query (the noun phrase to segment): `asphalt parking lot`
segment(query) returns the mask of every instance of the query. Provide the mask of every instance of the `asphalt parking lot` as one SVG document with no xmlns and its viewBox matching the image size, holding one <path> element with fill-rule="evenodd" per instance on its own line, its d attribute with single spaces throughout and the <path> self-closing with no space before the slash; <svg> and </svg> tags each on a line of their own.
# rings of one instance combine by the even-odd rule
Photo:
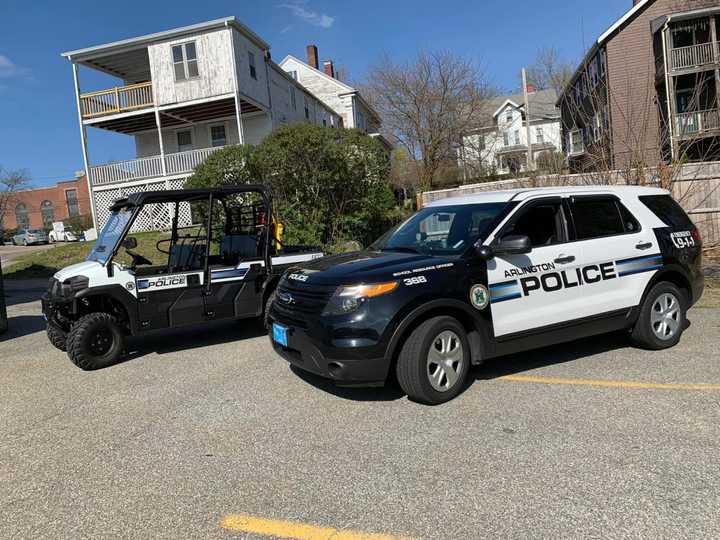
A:
<svg viewBox="0 0 720 540">
<path fill-rule="evenodd" d="M 654 354 L 629 348 L 621 335 L 612 335 L 501 359 L 475 370 L 473 384 L 454 402 L 435 408 L 411 403 L 395 389 L 339 389 L 293 371 L 273 353 L 265 336 L 250 322 L 200 328 L 132 343 L 128 360 L 99 372 L 81 372 L 47 342 L 38 304 L 41 282 L 8 291 L 11 332 L 0 339 L 0 538 L 257 538 L 282 537 L 337 540 L 410 538 L 593 537 L 711 538 L 720 536 L 720 358 L 717 351 L 720 328 L 720 308 L 695 308 L 688 314 L 692 324 L 678 347 Z"/>
</svg>

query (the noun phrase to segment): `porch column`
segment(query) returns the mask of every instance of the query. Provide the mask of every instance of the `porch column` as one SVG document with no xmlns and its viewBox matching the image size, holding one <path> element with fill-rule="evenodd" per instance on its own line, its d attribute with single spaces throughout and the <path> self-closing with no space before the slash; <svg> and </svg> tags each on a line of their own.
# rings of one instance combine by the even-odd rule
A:
<svg viewBox="0 0 720 540">
<path fill-rule="evenodd" d="M 236 119 L 238 132 L 239 144 L 244 144 L 245 140 L 243 128 L 241 109 L 241 99 L 239 93 L 239 88 L 237 68 L 237 63 L 235 54 L 234 39 L 234 34 L 233 29 L 229 27 L 227 21 L 225 24 L 229 33 L 230 37 L 231 54 L 232 58 L 233 72 L 234 97 L 236 113 Z"/>
<path fill-rule="evenodd" d="M 720 110 L 720 64 L 720 46 L 718 43 L 718 39 L 716 27 L 716 16 L 710 16 L 709 19 L 710 23 L 712 47 L 713 49 L 713 57 L 716 67 L 714 71 L 716 92 L 716 104 L 715 109 Z"/>
<path fill-rule="evenodd" d="M 169 186 L 167 178 L 167 169 L 164 149 L 164 145 L 161 124 L 161 119 L 159 111 L 156 107 L 155 110 L 155 117 L 158 134 L 162 173 L 165 178 L 166 185 L 166 189 L 169 189 Z"/>
<path fill-rule="evenodd" d="M 92 183 L 87 146 L 87 134 L 85 126 L 83 122 L 80 95 L 80 89 L 77 65 L 69 58 L 72 65 L 76 102 L 80 131 L 83 159 L 88 190 L 90 201 L 91 215 L 93 223 L 93 227 L 97 230 L 98 226 Z"/>
<path fill-rule="evenodd" d="M 671 150 L 671 161 L 675 161 L 678 157 L 679 150 L 675 133 L 676 123 L 676 116 L 675 89 L 674 79 L 670 72 L 671 68 L 671 64 L 669 60 L 669 52 L 671 51 L 670 34 L 667 22 L 662 31 L 662 38 L 664 62 L 666 95 L 668 114 L 668 133 Z"/>
</svg>

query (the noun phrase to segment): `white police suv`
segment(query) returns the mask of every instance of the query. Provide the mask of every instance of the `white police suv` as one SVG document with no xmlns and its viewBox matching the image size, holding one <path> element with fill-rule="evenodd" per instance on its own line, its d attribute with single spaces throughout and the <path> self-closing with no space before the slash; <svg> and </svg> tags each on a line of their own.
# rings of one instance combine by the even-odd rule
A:
<svg viewBox="0 0 720 540">
<path fill-rule="evenodd" d="M 271 342 L 278 354 L 299 368 L 330 378 L 340 384 L 383 384 L 392 371 L 411 399 L 434 404 L 449 400 L 460 392 L 470 366 L 494 357 L 611 331 L 628 330 L 634 344 L 651 350 L 675 346 L 686 327 L 686 311 L 702 295 L 701 240 L 697 229 L 667 191 L 657 188 L 625 187 L 565 187 L 491 192 L 433 202 L 383 236 L 365 251 L 323 258 L 290 268 L 280 282 L 268 316 L 272 323 Z"/>
</svg>

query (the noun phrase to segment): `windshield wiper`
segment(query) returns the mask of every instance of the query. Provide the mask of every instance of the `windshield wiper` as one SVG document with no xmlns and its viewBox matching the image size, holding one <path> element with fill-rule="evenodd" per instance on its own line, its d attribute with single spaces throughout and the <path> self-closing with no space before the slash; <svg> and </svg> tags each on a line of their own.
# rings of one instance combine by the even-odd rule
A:
<svg viewBox="0 0 720 540">
<path fill-rule="evenodd" d="M 406 247 L 402 246 L 403 247 L 390 247 L 382 248 L 381 251 L 384 252 L 386 251 L 391 252 L 393 251 L 398 252 L 412 253 L 421 254 L 421 253 L 418 249 L 410 247 Z"/>
</svg>

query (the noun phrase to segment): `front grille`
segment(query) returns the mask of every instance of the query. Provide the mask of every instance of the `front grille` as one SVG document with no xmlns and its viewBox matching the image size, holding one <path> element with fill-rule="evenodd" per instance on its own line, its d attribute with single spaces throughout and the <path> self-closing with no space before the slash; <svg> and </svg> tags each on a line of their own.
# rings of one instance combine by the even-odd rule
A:
<svg viewBox="0 0 720 540">
<path fill-rule="evenodd" d="M 290 319 L 295 324 L 300 324 L 305 325 L 303 317 L 306 315 L 315 315 L 319 316 L 323 311 L 334 292 L 336 288 L 335 286 L 309 285 L 305 284 L 299 285 L 291 284 L 286 281 L 282 281 L 278 286 L 276 298 L 273 305 L 277 313 L 286 319 Z M 284 295 L 289 295 L 292 299 L 289 303 L 282 300 Z"/>
</svg>

